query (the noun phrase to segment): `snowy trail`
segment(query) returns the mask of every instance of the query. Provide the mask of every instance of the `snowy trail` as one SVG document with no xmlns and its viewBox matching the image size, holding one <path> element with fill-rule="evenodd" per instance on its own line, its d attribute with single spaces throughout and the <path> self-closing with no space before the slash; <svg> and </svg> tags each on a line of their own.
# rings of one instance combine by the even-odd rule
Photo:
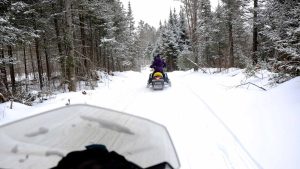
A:
<svg viewBox="0 0 300 169">
<path fill-rule="evenodd" d="M 234 133 L 225 123 L 214 111 L 204 99 L 198 93 L 198 92 L 186 83 L 184 83 L 186 88 L 190 90 L 190 91 L 206 108 L 205 114 L 206 112 L 212 116 L 206 118 L 213 123 L 215 123 L 213 126 L 217 126 L 218 130 L 213 134 L 219 134 L 225 136 L 221 136 L 219 140 L 226 141 L 227 144 L 222 143 L 218 142 L 218 149 L 221 151 L 225 161 L 228 168 L 257 168 L 262 169 L 262 168 L 258 162 L 254 159 Z"/>
<path fill-rule="evenodd" d="M 161 91 L 154 91 L 145 87 L 148 75 L 148 71 L 141 73 L 133 73 L 121 81 L 118 86 L 111 86 L 117 94 L 111 97 L 110 104 L 101 103 L 96 105 L 102 106 L 140 116 L 150 119 L 165 125 L 168 129 L 172 137 L 181 161 L 182 169 L 187 169 L 208 168 L 212 169 L 216 168 L 233 169 L 261 169 L 260 165 L 253 159 L 234 134 L 216 115 L 201 96 L 190 86 L 185 82 L 186 73 L 170 73 L 169 76 L 172 81 L 172 87 L 168 87 Z M 203 80 L 203 89 L 208 85 L 214 84 L 204 84 L 210 81 Z M 170 97 L 175 99 L 171 102 L 167 101 Z"/>
<path fill-rule="evenodd" d="M 215 169 L 280 169 L 284 168 L 293 169 L 298 169 L 300 165 L 299 160 L 299 122 L 300 78 L 296 78 L 277 87 L 264 91 L 252 86 L 242 86 L 237 88 L 236 86 L 247 81 L 254 82 L 261 86 L 268 85 L 268 78 L 262 79 L 271 75 L 267 72 L 263 71 L 255 77 L 246 77 L 242 70 L 236 69 L 214 74 L 206 74 L 190 71 L 183 71 L 168 73 L 172 83 L 172 87 L 167 87 L 162 91 L 155 91 L 145 87 L 150 70 L 145 69 L 141 72 L 115 72 L 116 76 L 110 76 L 110 80 L 103 78 L 96 90 L 87 90 L 85 96 L 81 91 L 57 94 L 42 103 L 34 103 L 33 107 L 14 102 L 13 110 L 9 108 L 10 101 L 0 105 L 0 125 L 4 124 L 53 109 L 65 106 L 69 99 L 72 104 L 88 104 L 120 111 L 149 119 L 162 124 L 167 127 L 174 143 L 183 169 L 197 169 L 202 168 Z"/>
<path fill-rule="evenodd" d="M 238 153 L 243 152 L 245 157 L 245 158 L 241 160 L 245 163 L 246 163 L 246 160 L 248 160 L 249 163 L 254 163 L 250 165 L 254 166 L 251 168 L 257 168 L 261 169 L 263 168 L 253 157 L 248 151 L 238 138 L 236 135 L 226 124 L 214 111 L 207 103 L 196 91 L 186 84 L 186 87 L 190 89 L 193 94 L 206 106 L 209 111 L 215 118 L 224 128 L 231 136 L 234 140 L 237 145 L 236 146 L 240 149 L 242 149 L 238 151 L 240 152 Z M 228 159 L 228 155 L 226 151 L 222 148 L 222 150 L 220 147 L 220 149 Z M 240 157 L 243 158 L 241 154 L 240 153 Z M 246 157 L 247 159 L 245 159 Z"/>
</svg>

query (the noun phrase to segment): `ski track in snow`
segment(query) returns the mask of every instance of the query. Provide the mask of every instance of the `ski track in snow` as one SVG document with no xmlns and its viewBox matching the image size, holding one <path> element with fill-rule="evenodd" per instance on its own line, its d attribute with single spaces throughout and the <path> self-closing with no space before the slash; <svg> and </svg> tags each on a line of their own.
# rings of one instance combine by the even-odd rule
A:
<svg viewBox="0 0 300 169">
<path fill-rule="evenodd" d="M 242 151 L 238 152 L 241 159 L 245 164 L 253 162 L 255 164 L 251 166 L 258 169 L 262 169 L 261 165 L 257 162 L 247 150 L 245 147 L 234 133 L 225 123 L 214 111 L 201 96 L 196 91 L 186 84 L 185 85 L 191 92 L 193 94 L 202 102 L 202 104 L 206 106 L 208 110 L 219 122 L 224 128 L 232 137 L 236 143 L 238 148 L 242 149 Z M 228 157 L 228 155 L 226 152 L 226 150 L 222 149 L 221 151 Z M 246 153 L 244 155 L 240 154 L 242 153 Z M 245 158 L 250 158 L 248 159 L 243 159 Z"/>
<path fill-rule="evenodd" d="M 195 100 L 201 101 L 200 102 L 199 107 L 204 107 L 205 110 L 201 113 L 208 115 L 208 114 L 213 116 L 212 117 L 208 116 L 205 116 L 207 117 L 201 120 L 204 121 L 210 121 L 211 123 L 212 124 L 207 124 L 208 126 L 207 128 L 209 132 L 211 128 L 217 128 L 217 131 L 211 134 L 217 134 L 221 136 L 215 136 L 211 139 L 213 139 L 216 137 L 217 144 L 215 146 L 217 146 L 222 155 L 226 161 L 226 168 L 233 169 L 238 168 L 238 169 L 242 168 L 246 168 L 253 169 L 257 168 L 261 169 L 260 165 L 255 161 L 232 131 L 230 129 L 216 114 L 213 110 L 199 94 L 193 89 L 183 80 L 181 81 L 177 81 L 177 83 L 179 83 L 183 84 L 184 88 L 184 89 L 188 90 L 187 92 L 194 96 Z M 226 141 L 230 142 L 226 144 L 223 144 L 223 143 L 226 139 Z M 182 78 L 177 78 L 180 79 L 184 79 Z M 213 124 L 213 123 L 217 123 L 218 124 Z M 218 144 L 221 144 L 221 146 L 219 145 Z"/>
</svg>

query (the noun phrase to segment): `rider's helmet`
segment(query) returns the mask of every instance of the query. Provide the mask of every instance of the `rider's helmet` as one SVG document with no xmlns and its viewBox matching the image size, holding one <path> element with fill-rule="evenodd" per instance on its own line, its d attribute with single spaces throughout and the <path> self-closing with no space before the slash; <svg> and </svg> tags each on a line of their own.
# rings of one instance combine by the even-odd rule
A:
<svg viewBox="0 0 300 169">
<path fill-rule="evenodd" d="M 158 59 L 162 59 L 161 58 L 160 54 L 157 54 L 154 58 L 154 60 Z"/>
</svg>

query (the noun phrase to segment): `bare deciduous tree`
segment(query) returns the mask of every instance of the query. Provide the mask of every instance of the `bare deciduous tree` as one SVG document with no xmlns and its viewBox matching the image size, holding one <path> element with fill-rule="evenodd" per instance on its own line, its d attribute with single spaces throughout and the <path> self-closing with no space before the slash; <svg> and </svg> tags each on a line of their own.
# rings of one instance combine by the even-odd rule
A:
<svg viewBox="0 0 300 169">
<path fill-rule="evenodd" d="M 191 39 L 191 44 L 193 52 L 194 58 L 195 59 L 194 61 L 198 66 L 199 64 L 199 59 L 198 52 L 199 54 L 198 42 L 197 27 L 199 12 L 200 4 L 200 0 L 182 0 L 183 4 L 184 4 L 185 12 L 187 17 L 187 21 L 189 32 L 189 36 Z M 199 67 L 197 66 L 196 66 L 193 68 L 197 71 Z"/>
</svg>

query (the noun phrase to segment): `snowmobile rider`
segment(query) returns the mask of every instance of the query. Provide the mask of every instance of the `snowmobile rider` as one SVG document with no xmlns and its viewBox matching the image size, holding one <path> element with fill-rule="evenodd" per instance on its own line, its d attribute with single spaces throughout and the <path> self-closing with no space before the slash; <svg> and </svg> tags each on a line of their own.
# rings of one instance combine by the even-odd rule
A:
<svg viewBox="0 0 300 169">
<path fill-rule="evenodd" d="M 154 73 L 159 72 L 163 74 L 163 78 L 166 80 L 167 80 L 165 76 L 165 73 L 163 72 L 163 68 L 167 67 L 166 66 L 166 62 L 165 64 L 164 60 L 162 60 L 159 54 L 155 56 L 154 59 L 154 60 L 151 65 L 150 68 L 153 68 L 154 70 L 152 74 L 150 74 L 148 82 L 149 85 L 151 83 L 151 79 L 153 78 Z"/>
<path fill-rule="evenodd" d="M 151 66 L 149 67 L 154 69 L 154 72 L 152 73 L 159 72 L 163 73 L 163 68 L 167 67 L 166 66 L 166 63 L 162 60 L 159 54 L 155 56 L 154 59 L 154 60 L 151 65 Z"/>
</svg>

